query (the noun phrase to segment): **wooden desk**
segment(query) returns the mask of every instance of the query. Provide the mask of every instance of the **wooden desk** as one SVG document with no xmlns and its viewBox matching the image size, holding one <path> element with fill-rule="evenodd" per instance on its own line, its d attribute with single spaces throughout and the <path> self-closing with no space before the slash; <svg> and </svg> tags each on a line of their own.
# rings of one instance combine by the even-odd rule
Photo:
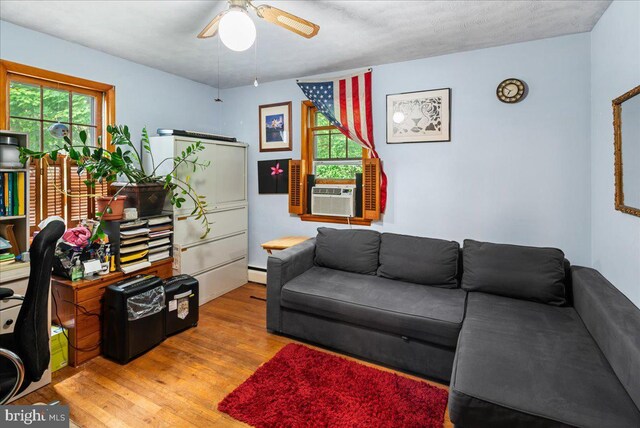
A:
<svg viewBox="0 0 640 428">
<path fill-rule="evenodd" d="M 310 239 L 310 237 L 304 236 L 286 236 L 261 244 L 262 248 L 266 250 L 271 255 L 273 250 L 282 250 L 286 249 Z"/>
<path fill-rule="evenodd" d="M 52 294 L 51 305 L 52 323 L 60 323 L 68 329 L 69 343 L 69 364 L 75 367 L 101 354 L 101 346 L 102 326 L 101 321 L 102 297 L 107 286 L 127 278 L 140 274 L 157 276 L 164 279 L 173 276 L 172 265 L 173 259 L 169 258 L 152 264 L 150 267 L 128 274 L 116 272 L 101 276 L 94 280 L 81 280 L 74 282 L 60 277 L 52 276 L 51 287 Z"/>
</svg>

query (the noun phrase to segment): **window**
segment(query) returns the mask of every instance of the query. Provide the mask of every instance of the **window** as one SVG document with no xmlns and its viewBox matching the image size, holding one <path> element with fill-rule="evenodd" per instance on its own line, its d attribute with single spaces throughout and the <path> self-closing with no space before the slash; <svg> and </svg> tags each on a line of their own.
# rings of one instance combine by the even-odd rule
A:
<svg viewBox="0 0 640 428">
<path fill-rule="evenodd" d="M 328 119 L 313 106 L 309 110 L 310 118 L 308 132 L 310 138 L 308 143 L 313 146 L 309 148 L 313 158 L 311 171 L 319 182 L 340 182 L 351 183 L 355 182 L 355 175 L 362 172 L 362 163 L 363 155 L 367 152 L 359 144 L 348 138 L 335 127 L 330 125 Z"/>
<path fill-rule="evenodd" d="M 0 120 L 0 128 L 28 133 L 30 149 L 49 151 L 60 142 L 49 133 L 48 128 L 59 121 L 69 128 L 69 138 L 75 143 L 80 143 L 79 135 L 82 130 L 87 132 L 89 142 L 95 146 L 103 136 L 103 122 L 114 123 L 114 89 L 112 85 L 107 85 L 18 64 L 2 61 L 0 65 L 0 85 L 7 97 L 1 101 L 6 113 Z M 29 225 L 32 232 L 41 220 L 52 215 L 62 216 L 70 227 L 76 226 L 80 220 L 95 217 L 94 199 L 87 194 L 107 194 L 107 184 L 89 190 L 83 182 L 85 178 L 78 176 L 76 166 L 70 159 L 63 155 L 55 161 L 48 159 L 32 162 L 29 166 L 30 172 Z"/>
<path fill-rule="evenodd" d="M 301 220 L 362 225 L 370 225 L 372 220 L 379 220 L 380 163 L 378 159 L 371 159 L 368 150 L 343 135 L 336 127 L 332 126 L 324 115 L 318 112 L 310 101 L 303 101 L 302 106 L 301 140 L 302 142 L 301 159 L 289 161 L 289 213 L 299 215 Z M 356 208 L 357 216 L 349 219 L 336 216 L 320 216 L 311 214 L 308 198 L 311 184 L 307 184 L 307 174 L 315 175 L 315 184 L 356 184 L 356 173 L 362 173 L 362 200 L 360 214 Z"/>
<path fill-rule="evenodd" d="M 337 180 L 355 180 L 355 173 L 362 173 L 362 157 L 363 149 L 359 144 L 349 139 L 334 127 L 330 126 L 326 117 L 322 113 L 315 111 L 315 126 L 311 128 L 313 143 L 313 172 L 318 179 Z"/>
<path fill-rule="evenodd" d="M 81 93 L 76 89 L 63 85 L 16 76 L 9 79 L 9 124 L 11 130 L 29 133 L 29 147 L 38 150 L 49 150 L 55 147 L 59 142 L 47 131 L 49 127 L 58 121 L 64 124 L 69 128 L 71 141 L 79 142 L 78 137 L 81 130 L 86 131 L 92 144 L 97 144 L 97 137 L 101 136 L 102 102 L 102 93 L 94 91 L 85 91 Z"/>
</svg>

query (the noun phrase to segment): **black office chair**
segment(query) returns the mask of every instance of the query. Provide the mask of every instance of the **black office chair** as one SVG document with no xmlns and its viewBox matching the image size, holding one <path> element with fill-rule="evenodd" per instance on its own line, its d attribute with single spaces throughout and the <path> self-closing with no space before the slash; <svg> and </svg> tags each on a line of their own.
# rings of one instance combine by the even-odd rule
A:
<svg viewBox="0 0 640 428">
<path fill-rule="evenodd" d="M 50 357 L 48 312 L 50 280 L 56 244 L 66 230 L 63 221 L 52 221 L 35 237 L 30 249 L 30 275 L 25 296 L 14 295 L 13 290 L 6 288 L 0 288 L 0 300 L 9 299 L 23 300 L 15 325 L 13 333 L 0 335 L 0 405 L 4 404 L 13 397 L 27 388 L 31 383 L 39 381 L 49 365 Z"/>
</svg>

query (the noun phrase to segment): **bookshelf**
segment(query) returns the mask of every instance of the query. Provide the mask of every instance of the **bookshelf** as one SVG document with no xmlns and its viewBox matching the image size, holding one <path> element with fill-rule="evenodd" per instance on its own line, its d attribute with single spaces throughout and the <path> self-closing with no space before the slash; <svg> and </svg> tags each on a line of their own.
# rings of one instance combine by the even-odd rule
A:
<svg viewBox="0 0 640 428">
<path fill-rule="evenodd" d="M 30 241 L 29 215 L 32 208 L 29 203 L 29 182 L 30 174 L 28 168 L 0 168 L 0 174 L 11 173 L 24 174 L 24 215 L 0 216 L 0 235 L 6 238 L 7 227 L 11 226 L 13 236 L 19 249 L 18 253 L 23 253 L 29 251 Z M 0 286 L 12 289 L 16 295 L 24 295 L 27 289 L 30 271 L 30 263 L 14 262 L 0 265 Z M 0 334 L 11 333 L 19 315 L 22 302 L 17 300 L 0 301 Z M 51 382 L 51 372 L 49 367 L 44 373 L 39 381 L 33 383 L 24 391 L 13 398 L 17 399 Z M 10 136 L 17 137 L 20 147 L 28 147 L 28 134 L 4 130 L 0 130 L 0 136 Z M 50 325 L 50 311 L 48 315 Z M 3 250 L 2 253 L 8 252 Z M 15 251 L 7 250 L 14 253 Z"/>
<path fill-rule="evenodd" d="M 20 253 L 25 252 L 29 250 L 29 211 L 31 207 L 29 205 L 29 168 L 0 168 L 0 173 L 5 177 L 9 174 L 16 174 L 15 177 L 20 173 L 23 177 L 23 183 L 24 187 L 22 195 L 24 203 L 23 214 L 4 215 L 0 216 L 0 236 L 6 239 L 7 230 L 11 228 Z M 6 130 L 0 130 L 0 136 L 12 136 L 18 139 L 19 146 L 24 147 L 28 147 L 28 134 L 24 133 Z"/>
</svg>

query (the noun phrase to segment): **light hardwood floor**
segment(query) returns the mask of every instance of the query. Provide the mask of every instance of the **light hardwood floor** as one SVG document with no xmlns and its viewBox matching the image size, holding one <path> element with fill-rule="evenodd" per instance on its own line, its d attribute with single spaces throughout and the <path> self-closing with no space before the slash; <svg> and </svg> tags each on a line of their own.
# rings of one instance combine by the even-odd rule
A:
<svg viewBox="0 0 640 428">
<path fill-rule="evenodd" d="M 250 297 L 266 297 L 265 287 L 257 284 L 248 284 L 200 307 L 199 326 L 167 339 L 159 346 L 125 366 L 98 357 L 78 368 L 67 367 L 55 373 L 51 384 L 14 403 L 21 404 L 59 400 L 70 407 L 71 418 L 82 427 L 116 427 L 165 426 L 180 427 L 247 426 L 216 410 L 218 403 L 285 345 L 295 340 L 268 333 L 265 328 L 265 302 Z M 445 428 L 452 427 L 447 414 Z M 365 362 L 365 364 L 389 371 L 394 371 Z M 404 376 L 424 381 L 419 378 L 400 373 Z M 430 382 L 441 387 L 445 386 Z"/>
</svg>

